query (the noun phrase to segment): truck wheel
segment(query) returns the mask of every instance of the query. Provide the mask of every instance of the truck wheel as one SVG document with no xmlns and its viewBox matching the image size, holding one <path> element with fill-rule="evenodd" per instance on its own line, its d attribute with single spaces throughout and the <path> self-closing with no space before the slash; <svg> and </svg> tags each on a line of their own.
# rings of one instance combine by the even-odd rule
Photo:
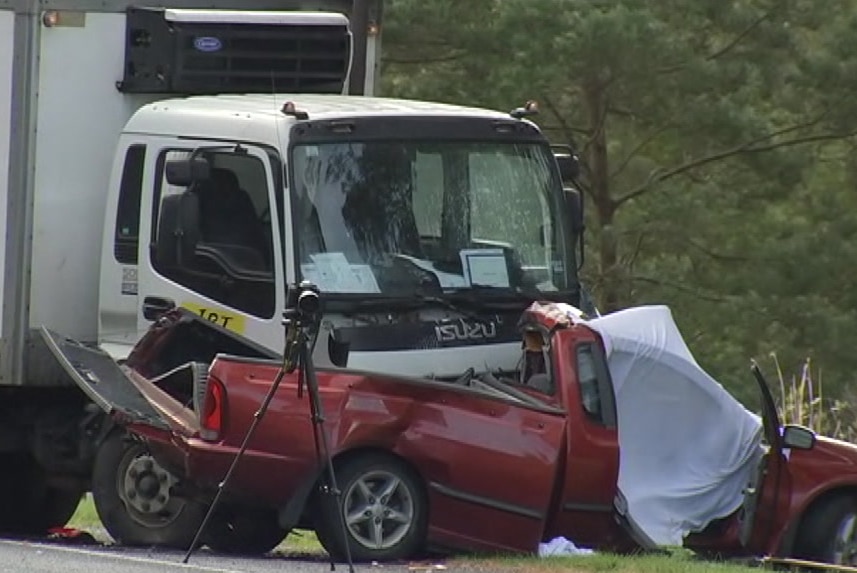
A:
<svg viewBox="0 0 857 573">
<path fill-rule="evenodd" d="M 347 541 L 354 561 L 385 561 L 409 558 L 422 549 L 426 541 L 428 512 L 427 499 L 420 478 L 404 463 L 390 456 L 374 453 L 350 458 L 336 468 L 337 484 L 342 493 L 338 504 L 334 496 L 322 494 L 319 500 L 320 509 L 317 535 L 323 546 L 334 559 L 343 560 L 346 555 L 340 515 L 345 517 Z"/>
<path fill-rule="evenodd" d="M 204 534 L 205 542 L 214 551 L 233 554 L 257 555 L 268 553 L 276 547 L 285 539 L 289 532 L 281 527 L 278 522 L 278 514 L 276 510 L 264 510 L 225 506 L 215 513 L 207 526 Z"/>
<path fill-rule="evenodd" d="M 104 441 L 97 453 L 93 469 L 92 492 L 96 510 L 107 532 L 119 543 L 126 545 L 162 546 L 185 549 L 189 547 L 205 515 L 206 507 L 200 503 L 173 495 L 172 489 L 177 480 L 174 476 L 162 468 L 149 453 L 144 444 L 123 433 L 114 433 Z"/>
<path fill-rule="evenodd" d="M 49 485 L 45 471 L 28 455 L 5 455 L 0 457 L 0 502 L 0 532 L 19 535 L 41 535 L 47 533 L 49 529 L 65 525 L 76 510 L 82 496 L 82 491 L 62 489 Z"/>
<path fill-rule="evenodd" d="M 800 526 L 796 540 L 795 551 L 796 557 L 840 565 L 857 565 L 857 499 L 848 495 L 830 497 L 816 504 L 811 508 Z"/>
</svg>

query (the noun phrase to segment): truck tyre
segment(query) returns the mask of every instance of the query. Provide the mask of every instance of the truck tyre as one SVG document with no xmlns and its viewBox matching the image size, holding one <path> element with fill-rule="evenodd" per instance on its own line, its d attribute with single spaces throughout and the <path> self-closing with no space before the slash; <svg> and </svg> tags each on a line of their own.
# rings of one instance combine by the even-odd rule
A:
<svg viewBox="0 0 857 573">
<path fill-rule="evenodd" d="M 115 432 L 104 441 L 97 453 L 93 468 L 92 492 L 96 510 L 106 530 L 116 542 L 125 545 L 161 546 L 184 549 L 189 547 L 205 516 L 206 506 L 195 501 L 173 495 L 173 486 L 176 482 L 176 478 L 160 466 L 149 453 L 144 444 L 121 432 Z"/>
<path fill-rule="evenodd" d="M 0 532 L 15 535 L 42 535 L 48 532 L 50 528 L 64 526 L 76 510 L 82 496 L 82 491 L 58 488 L 50 485 L 46 474 L 39 464 L 29 455 L 12 454 L 0 456 L 0 501 Z"/>
<path fill-rule="evenodd" d="M 285 539 L 289 532 L 281 527 L 278 522 L 278 514 L 276 510 L 249 509 L 229 506 L 225 506 L 213 515 L 203 535 L 206 544 L 214 551 L 233 554 L 256 555 L 268 553 L 276 547 Z"/>
<path fill-rule="evenodd" d="M 799 558 L 836 564 L 852 566 L 857 565 L 857 498 L 850 495 L 838 495 L 827 498 L 812 506 L 800 526 L 795 545 L 795 555 Z"/>
<path fill-rule="evenodd" d="M 316 529 L 320 543 L 335 560 L 346 559 L 346 540 L 343 536 L 340 515 L 344 516 L 347 541 L 353 561 L 385 561 L 405 559 L 414 556 L 425 547 L 428 516 L 427 498 L 421 479 L 403 462 L 391 456 L 378 453 L 368 453 L 349 458 L 336 467 L 337 484 L 341 492 L 339 501 L 333 495 L 321 494 L 318 500 L 319 511 Z"/>
</svg>

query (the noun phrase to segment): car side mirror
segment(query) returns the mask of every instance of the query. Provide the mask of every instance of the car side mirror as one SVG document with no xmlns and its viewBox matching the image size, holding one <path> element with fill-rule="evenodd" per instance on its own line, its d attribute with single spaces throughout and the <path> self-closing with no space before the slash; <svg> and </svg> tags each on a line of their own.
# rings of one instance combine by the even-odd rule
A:
<svg viewBox="0 0 857 573">
<path fill-rule="evenodd" d="M 209 179 L 210 175 L 210 164 L 207 159 L 197 156 L 192 156 L 188 158 L 168 160 L 165 166 L 165 174 L 167 182 L 171 185 L 182 187 L 188 187 L 195 182 Z"/>
<path fill-rule="evenodd" d="M 788 425 L 783 428 L 782 441 L 783 447 L 801 450 L 809 450 L 814 447 L 816 439 L 816 435 L 814 431 L 803 426 L 793 425 Z"/>
</svg>

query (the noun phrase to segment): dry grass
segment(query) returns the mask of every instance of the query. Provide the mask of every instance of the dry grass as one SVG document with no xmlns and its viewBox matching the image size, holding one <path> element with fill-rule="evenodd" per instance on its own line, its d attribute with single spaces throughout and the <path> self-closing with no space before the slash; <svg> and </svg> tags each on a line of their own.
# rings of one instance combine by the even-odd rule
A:
<svg viewBox="0 0 857 573">
<path fill-rule="evenodd" d="M 853 443 L 857 442 L 857 410 L 854 406 L 857 402 L 849 397 L 834 399 L 827 399 L 824 394 L 822 373 L 820 368 L 814 369 L 809 358 L 805 360 L 798 374 L 785 376 L 775 353 L 771 353 L 771 357 L 776 369 L 778 389 L 772 388 L 772 392 L 776 395 L 778 390 L 779 396 L 778 410 L 783 424 L 797 424 L 811 428 L 819 434 Z"/>
</svg>

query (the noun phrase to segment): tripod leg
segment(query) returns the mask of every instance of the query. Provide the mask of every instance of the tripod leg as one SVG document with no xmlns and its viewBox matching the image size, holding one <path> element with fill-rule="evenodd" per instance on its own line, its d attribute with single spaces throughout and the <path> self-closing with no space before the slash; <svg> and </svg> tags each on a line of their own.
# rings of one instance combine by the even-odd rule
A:
<svg viewBox="0 0 857 573">
<path fill-rule="evenodd" d="M 239 450 L 236 454 L 226 474 L 223 479 L 218 485 L 217 492 L 197 532 L 181 563 L 187 563 L 191 555 L 199 542 L 203 532 L 214 512 L 223 492 L 241 457 L 245 452 L 250 440 L 267 409 L 277 389 L 285 374 L 285 369 L 281 368 L 259 408 L 254 415 L 254 418 L 244 438 Z"/>
<path fill-rule="evenodd" d="M 328 494 L 332 493 L 334 497 L 344 542 L 347 563 L 349 567 L 349 573 L 354 573 L 354 567 L 348 540 L 348 533 L 344 515 L 341 509 L 341 493 L 337 484 L 327 435 L 324 426 L 324 413 L 320 398 L 318 383 L 313 363 L 306 344 L 301 347 L 301 365 L 304 370 L 310 401 L 311 412 L 314 428 L 321 436 L 322 451 L 317 453 L 322 457 L 326 466 L 329 489 Z M 320 445 L 316 433 L 316 446 Z M 333 559 L 331 559 L 331 569 L 333 569 Z"/>
</svg>

